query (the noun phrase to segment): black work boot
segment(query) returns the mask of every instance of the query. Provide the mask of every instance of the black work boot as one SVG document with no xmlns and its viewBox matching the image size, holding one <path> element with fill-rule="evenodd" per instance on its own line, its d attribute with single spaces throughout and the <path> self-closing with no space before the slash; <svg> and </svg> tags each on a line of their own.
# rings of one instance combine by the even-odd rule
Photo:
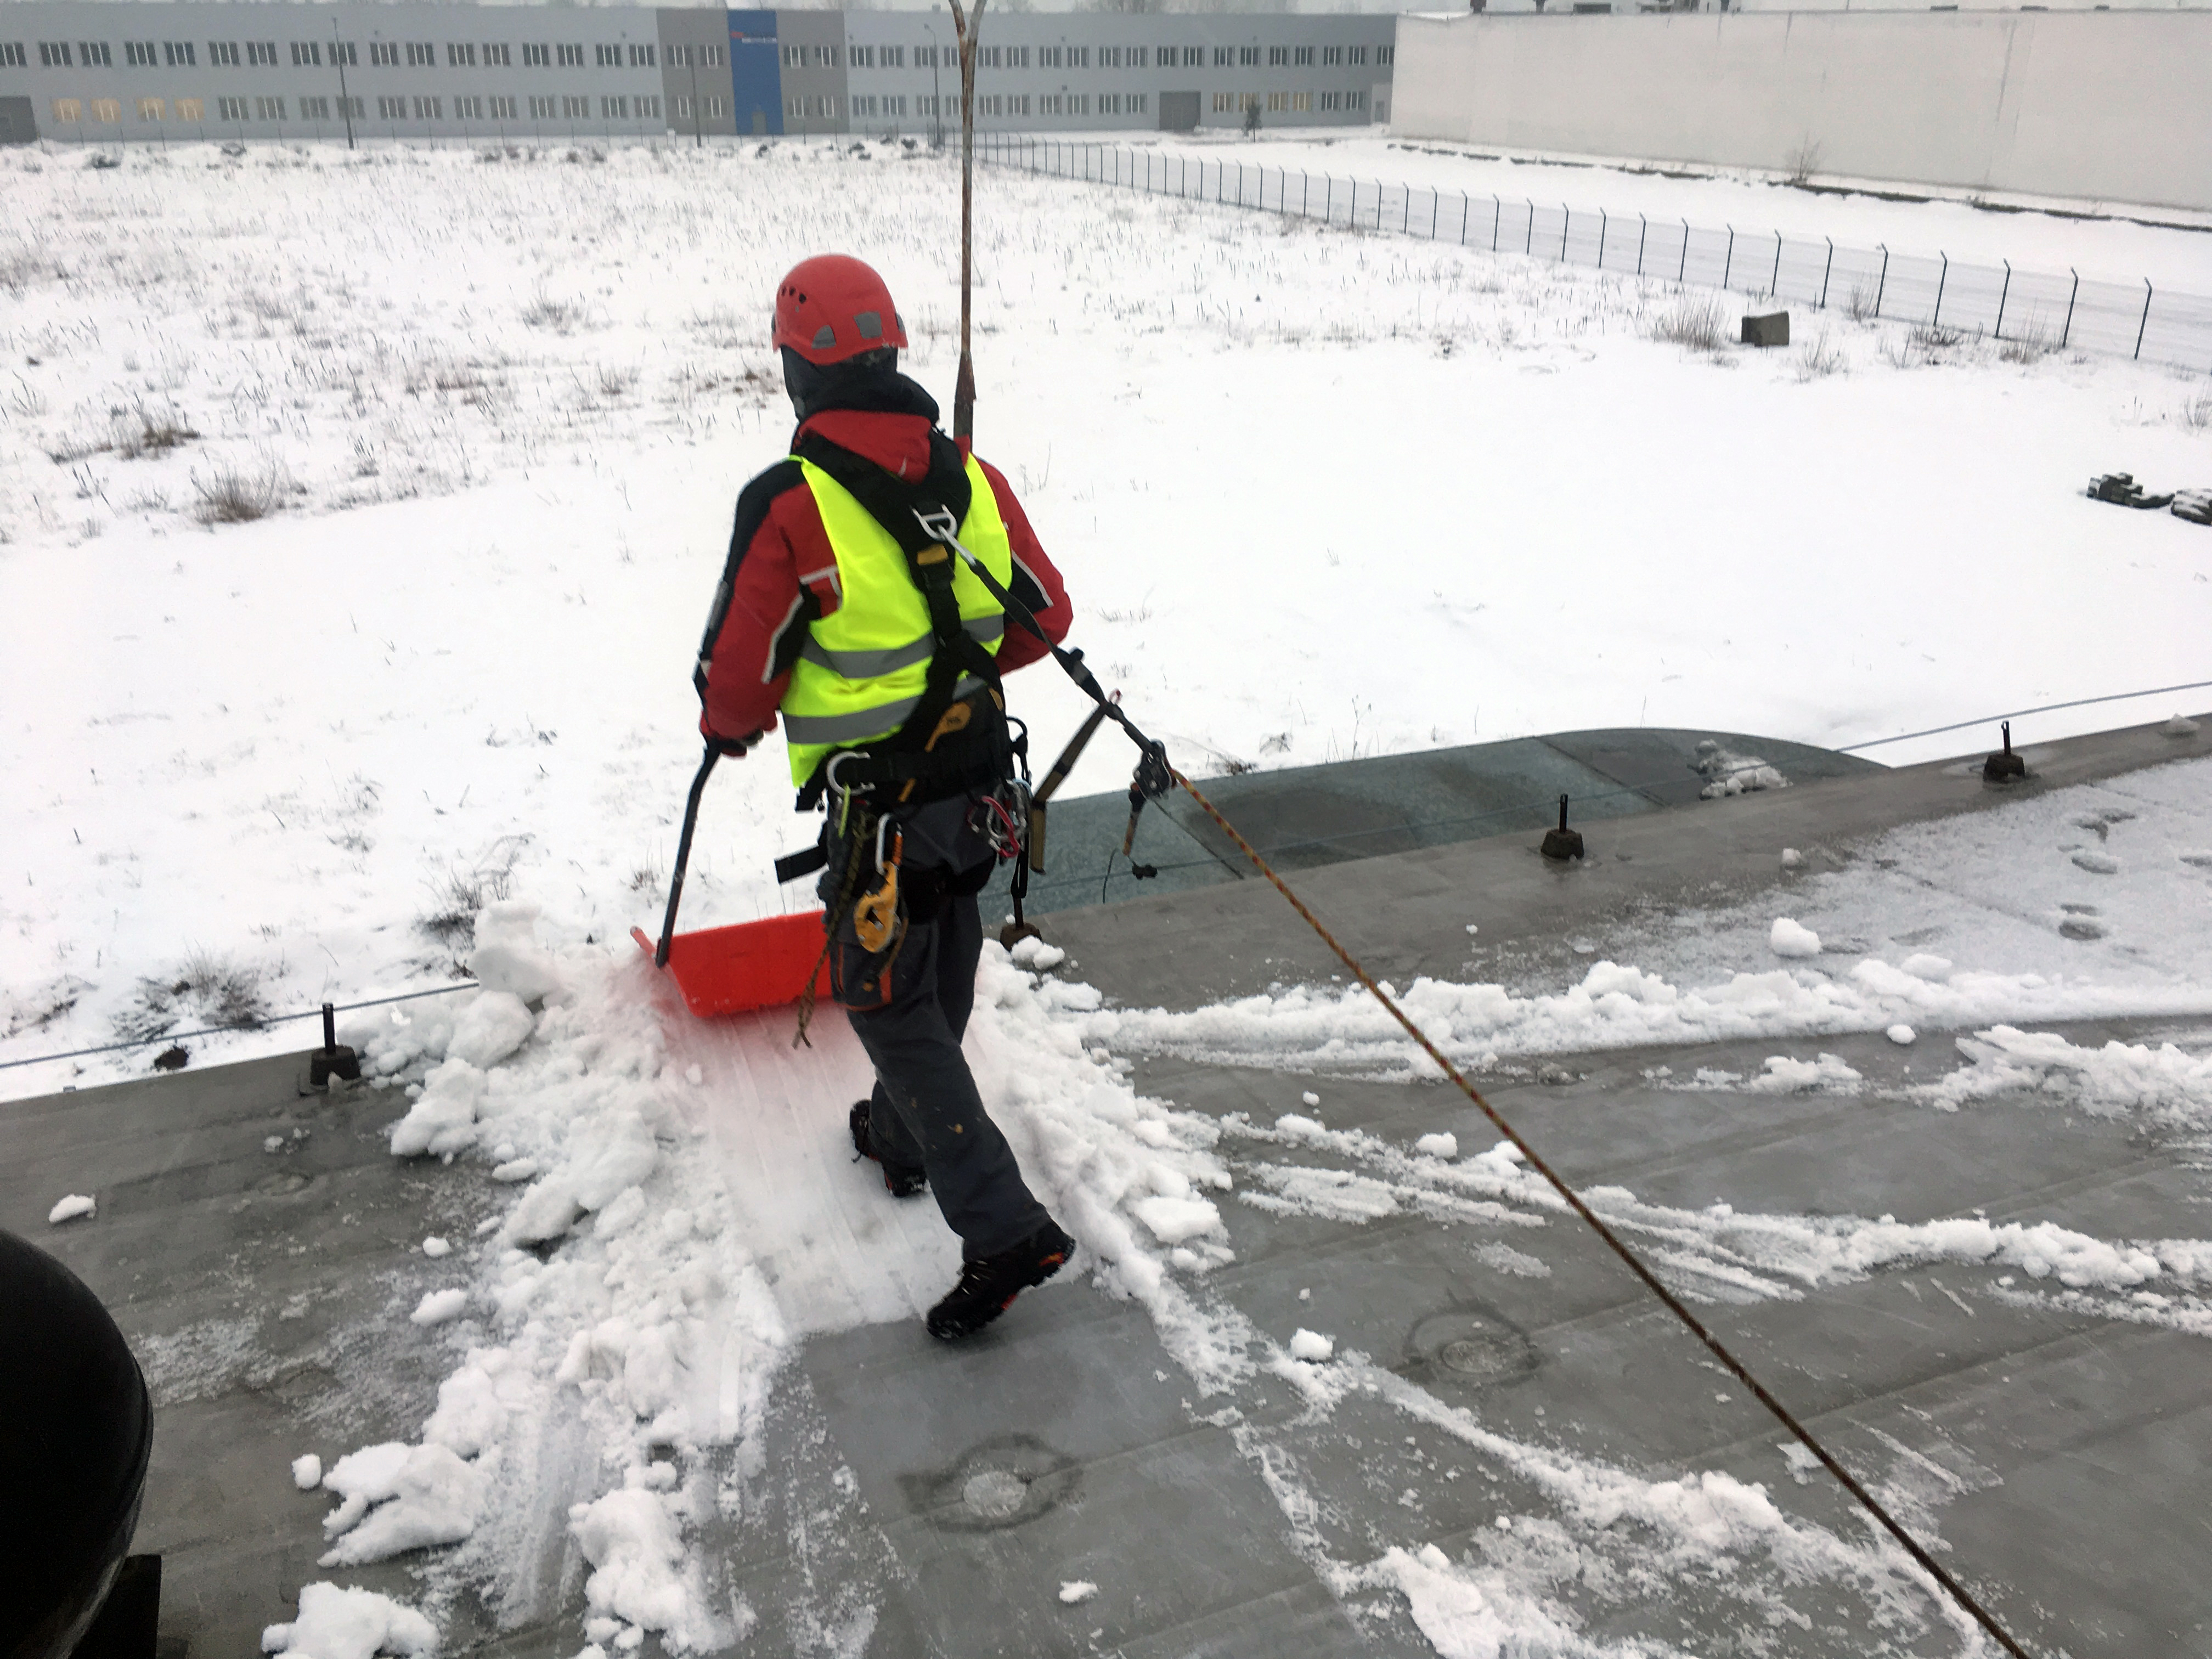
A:
<svg viewBox="0 0 2212 1659">
<path fill-rule="evenodd" d="M 1077 1242 L 1050 1220 L 1021 1244 L 994 1255 L 964 1261 L 958 1281 L 951 1292 L 931 1310 L 927 1321 L 929 1334 L 940 1340 L 951 1341 L 971 1334 L 995 1319 L 1023 1289 L 1045 1283 L 1070 1259 Z"/>
<path fill-rule="evenodd" d="M 926 1187 L 926 1173 L 920 1168 L 885 1161 L 872 1148 L 869 1129 L 872 1102 L 864 1098 L 853 1105 L 848 1120 L 857 1157 L 877 1161 L 882 1168 L 886 1188 L 894 1197 L 905 1198 L 921 1194 Z"/>
</svg>

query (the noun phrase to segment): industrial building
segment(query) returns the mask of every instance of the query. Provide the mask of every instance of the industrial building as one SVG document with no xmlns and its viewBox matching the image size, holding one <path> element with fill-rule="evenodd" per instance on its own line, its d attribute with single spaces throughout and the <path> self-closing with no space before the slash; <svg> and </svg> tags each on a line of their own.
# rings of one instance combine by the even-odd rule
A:
<svg viewBox="0 0 2212 1659">
<path fill-rule="evenodd" d="M 934 136 L 957 125 L 959 80 L 950 13 L 398 3 L 266 3 L 246 0 L 34 0 L 0 5 L 0 143 L 408 138 L 548 140 L 678 136 Z M 1241 126 L 1255 107 L 1264 125 L 1361 125 L 1388 119 L 1397 23 L 1389 15 L 987 13 L 978 48 L 977 125 L 1002 132 Z"/>
</svg>

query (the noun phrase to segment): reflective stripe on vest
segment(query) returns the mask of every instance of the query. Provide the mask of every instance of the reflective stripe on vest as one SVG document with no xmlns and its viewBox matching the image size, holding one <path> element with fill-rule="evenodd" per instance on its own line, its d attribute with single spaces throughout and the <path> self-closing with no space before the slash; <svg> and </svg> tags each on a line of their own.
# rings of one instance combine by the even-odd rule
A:
<svg viewBox="0 0 2212 1659">
<path fill-rule="evenodd" d="M 803 787 L 830 750 L 868 744 L 896 732 L 921 700 L 933 647 L 927 605 L 897 543 L 846 489 L 816 465 L 802 459 L 801 465 L 837 563 L 840 608 L 811 623 L 781 706 L 793 783 Z M 958 538 L 1003 584 L 1013 579 L 1010 541 L 988 480 L 972 457 L 966 465 L 972 499 Z M 1004 611 L 970 570 L 956 560 L 954 590 L 965 630 L 995 654 L 1005 635 Z M 963 675 L 957 696 L 979 690 L 981 681 Z"/>
</svg>

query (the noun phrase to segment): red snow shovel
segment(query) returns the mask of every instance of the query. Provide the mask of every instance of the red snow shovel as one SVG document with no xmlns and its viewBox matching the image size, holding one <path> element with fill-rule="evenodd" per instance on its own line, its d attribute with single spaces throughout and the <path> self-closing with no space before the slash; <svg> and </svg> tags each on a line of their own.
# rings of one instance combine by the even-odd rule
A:
<svg viewBox="0 0 2212 1659">
<path fill-rule="evenodd" d="M 690 791 L 661 934 L 657 946 L 639 927 L 631 928 L 632 937 L 658 967 L 669 969 L 689 1011 L 703 1018 L 796 1002 L 805 992 L 811 976 L 817 995 L 828 991 L 827 962 L 823 949 L 823 913 L 819 909 L 677 935 L 674 926 L 703 790 L 719 757 L 720 750 L 710 743 Z"/>
</svg>

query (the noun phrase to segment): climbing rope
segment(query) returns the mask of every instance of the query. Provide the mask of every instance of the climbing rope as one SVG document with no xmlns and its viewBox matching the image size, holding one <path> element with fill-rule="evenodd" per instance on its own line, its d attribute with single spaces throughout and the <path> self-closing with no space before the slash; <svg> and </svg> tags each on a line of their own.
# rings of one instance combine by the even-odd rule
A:
<svg viewBox="0 0 2212 1659">
<path fill-rule="evenodd" d="M 2014 1659 L 2030 1659 L 2027 1651 L 1958 1580 L 1942 1565 L 1637 1255 L 1453 1064 L 1188 777 L 1176 770 L 1172 778 L 1291 905 L 1349 971 L 1443 1072 L 1656 1297 L 1716 1357 L 1950 1596 Z"/>
</svg>

